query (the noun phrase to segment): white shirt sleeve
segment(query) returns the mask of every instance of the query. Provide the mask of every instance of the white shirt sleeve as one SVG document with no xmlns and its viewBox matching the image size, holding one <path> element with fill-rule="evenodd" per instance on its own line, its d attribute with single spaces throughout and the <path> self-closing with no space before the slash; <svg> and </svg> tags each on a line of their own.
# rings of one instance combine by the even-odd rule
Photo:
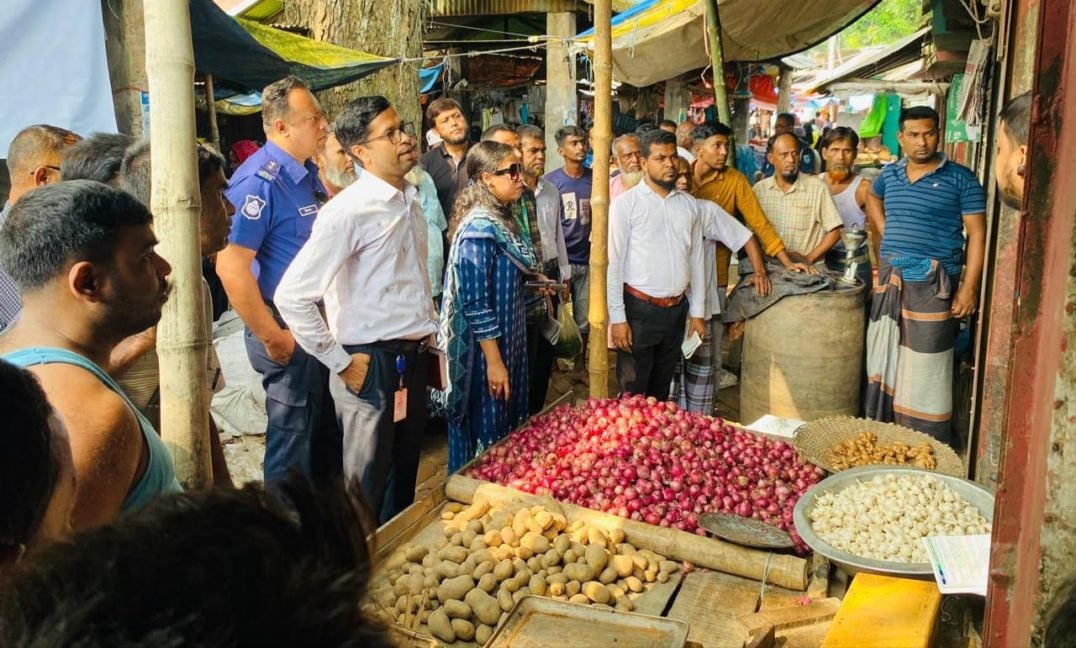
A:
<svg viewBox="0 0 1076 648">
<path fill-rule="evenodd" d="M 700 210 L 696 209 L 691 231 L 689 301 L 690 313 L 691 318 L 708 319 L 706 304 L 707 285 L 706 278 L 705 251 L 702 232 L 703 228 Z"/>
<path fill-rule="evenodd" d="M 751 231 L 714 202 L 707 200 L 698 200 L 703 224 L 703 237 L 708 240 L 716 241 L 721 243 L 734 252 L 740 250 L 750 239 L 752 235 Z"/>
<path fill-rule="evenodd" d="M 562 283 L 571 279 L 571 268 L 568 260 L 565 241 L 562 228 L 558 226 L 556 229 L 556 241 L 558 257 L 558 266 Z"/>
<path fill-rule="evenodd" d="M 622 196 L 609 207 L 607 288 L 607 299 L 610 324 L 626 323 L 626 315 L 623 295 L 624 291 L 624 262 L 628 247 L 631 227 L 630 218 L 630 211 L 627 205 L 631 200 Z"/>
<path fill-rule="evenodd" d="M 333 336 L 323 318 L 318 306 L 341 267 L 354 251 L 352 218 L 332 218 L 333 212 L 323 209 L 314 226 L 310 238 L 297 255 L 285 273 L 275 294 L 274 302 L 299 345 L 335 373 L 341 373 L 351 362 L 351 356 Z"/>
<path fill-rule="evenodd" d="M 556 203 L 557 213 L 553 228 L 555 232 L 557 255 L 561 282 L 566 282 L 571 279 L 571 269 L 567 254 L 565 241 L 562 227 L 560 225 L 562 218 L 562 214 L 563 206 L 558 196 Z"/>
</svg>

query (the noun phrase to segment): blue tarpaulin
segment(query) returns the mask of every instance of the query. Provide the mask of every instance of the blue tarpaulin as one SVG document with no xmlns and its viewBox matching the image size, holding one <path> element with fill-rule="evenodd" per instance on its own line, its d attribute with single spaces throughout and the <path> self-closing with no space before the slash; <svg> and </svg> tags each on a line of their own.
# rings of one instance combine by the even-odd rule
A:
<svg viewBox="0 0 1076 648">
<path fill-rule="evenodd" d="M 444 70 L 444 63 L 421 69 L 419 73 L 419 93 L 427 93 L 433 90 L 437 83 L 440 79 Z"/>
</svg>

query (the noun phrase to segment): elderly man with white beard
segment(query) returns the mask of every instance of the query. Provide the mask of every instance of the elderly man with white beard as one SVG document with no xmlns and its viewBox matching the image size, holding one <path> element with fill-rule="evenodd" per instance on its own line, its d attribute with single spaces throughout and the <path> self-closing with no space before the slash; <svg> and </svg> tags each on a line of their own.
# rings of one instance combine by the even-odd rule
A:
<svg viewBox="0 0 1076 648">
<path fill-rule="evenodd" d="M 635 134 L 626 134 L 614 139 L 612 146 L 612 153 L 620 172 L 609 181 L 609 196 L 610 202 L 622 194 L 628 189 L 638 183 L 642 178 L 642 159 L 639 136 Z"/>
</svg>

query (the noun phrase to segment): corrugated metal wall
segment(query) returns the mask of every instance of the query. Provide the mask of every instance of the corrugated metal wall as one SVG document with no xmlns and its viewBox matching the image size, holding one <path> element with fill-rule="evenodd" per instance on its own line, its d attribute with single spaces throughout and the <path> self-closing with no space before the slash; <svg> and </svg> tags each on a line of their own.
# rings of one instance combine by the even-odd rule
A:
<svg viewBox="0 0 1076 648">
<path fill-rule="evenodd" d="M 462 16 L 483 16 L 528 13 L 566 12 L 584 11 L 589 8 L 585 3 L 574 0 L 430 0 L 431 15 L 439 17 Z"/>
</svg>

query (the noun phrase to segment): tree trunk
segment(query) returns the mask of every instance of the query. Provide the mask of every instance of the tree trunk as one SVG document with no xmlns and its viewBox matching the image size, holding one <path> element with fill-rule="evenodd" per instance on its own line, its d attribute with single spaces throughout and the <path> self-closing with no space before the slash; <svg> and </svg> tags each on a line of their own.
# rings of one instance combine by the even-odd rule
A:
<svg viewBox="0 0 1076 648">
<path fill-rule="evenodd" d="M 423 0 L 288 0 L 281 22 L 307 27 L 313 39 L 392 58 L 414 58 L 422 55 Z M 361 80 L 320 92 L 318 96 L 323 111 L 330 120 L 334 119 L 344 104 L 360 96 L 378 94 L 385 96 L 393 105 L 403 120 L 413 122 L 418 133 L 423 128 L 419 100 L 418 61 L 389 67 Z"/>
<path fill-rule="evenodd" d="M 105 44 L 118 128 L 120 132 L 138 137 L 142 137 L 142 121 L 141 92 L 147 89 L 145 30 L 142 0 L 101 0 L 103 9 L 102 13 L 106 36 Z"/>
<path fill-rule="evenodd" d="M 665 82 L 664 101 L 664 118 L 674 121 L 678 124 L 687 119 L 691 101 L 690 90 L 683 75 L 674 79 L 670 79 Z"/>
<path fill-rule="evenodd" d="M 779 81 L 777 111 L 779 113 L 791 112 L 792 78 L 792 69 L 783 65 L 779 65 L 780 72 Z"/>
<path fill-rule="evenodd" d="M 156 0 L 145 5 L 146 67 L 153 110 L 151 129 L 151 163 L 153 168 L 151 210 L 155 216 L 154 229 L 160 240 L 160 254 L 171 263 L 173 294 L 165 305 L 158 329 L 157 349 L 160 367 L 161 413 L 161 435 L 173 456 L 177 478 L 185 488 L 205 488 L 212 484 L 209 438 L 209 392 L 206 382 L 207 333 L 205 329 L 199 233 L 200 195 L 195 147 L 194 62 L 187 0 Z"/>
<path fill-rule="evenodd" d="M 746 143 L 749 141 L 748 134 L 750 118 L 750 97 L 746 97 L 742 98 L 734 97 L 734 110 L 732 127 L 734 131 L 734 136 L 737 142 Z"/>
<path fill-rule="evenodd" d="M 544 117 L 546 146 L 546 170 L 550 171 L 562 167 L 564 163 L 555 141 L 555 134 L 561 127 L 578 124 L 578 106 L 576 82 L 576 62 L 567 45 L 569 39 L 573 38 L 577 32 L 576 27 L 576 14 L 569 12 L 563 13 L 549 13 L 546 18 L 547 32 L 553 39 L 547 49 L 546 56 L 546 96 Z"/>
</svg>

